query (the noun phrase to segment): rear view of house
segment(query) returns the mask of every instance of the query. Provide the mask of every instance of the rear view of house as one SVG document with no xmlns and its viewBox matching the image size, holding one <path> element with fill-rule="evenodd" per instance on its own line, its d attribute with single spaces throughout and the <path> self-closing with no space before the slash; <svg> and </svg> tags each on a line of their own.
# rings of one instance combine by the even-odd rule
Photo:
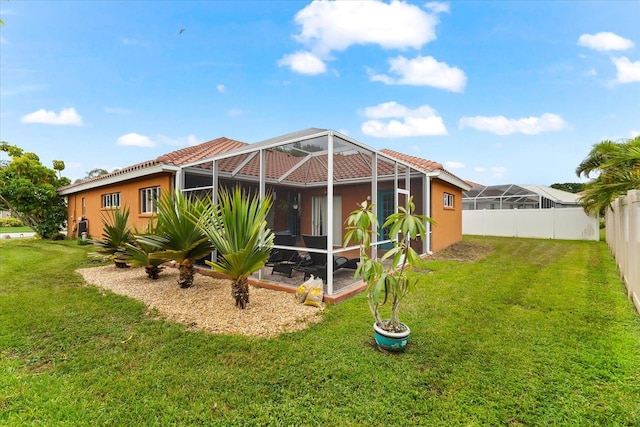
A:
<svg viewBox="0 0 640 427">
<path fill-rule="evenodd" d="M 196 196 L 216 196 L 216 189 L 240 184 L 249 191 L 261 197 L 268 193 L 273 194 L 274 204 L 268 218 L 268 226 L 277 233 L 295 236 L 296 246 L 304 247 L 302 236 L 326 236 L 326 249 L 321 249 L 328 257 L 357 255 L 356 248 L 343 249 L 344 221 L 360 202 L 366 199 L 377 206 L 379 218 L 385 218 L 412 196 L 418 212 L 436 219 L 437 226 L 429 226 L 428 236 L 422 236 L 418 252 L 427 253 L 439 250 L 462 239 L 462 191 L 470 188 L 463 180 L 444 170 L 440 164 L 389 150 L 378 151 L 335 131 L 312 128 L 250 144 L 223 138 L 169 153 L 154 160 L 129 167 L 117 172 L 63 188 L 60 193 L 69 197 L 69 224 L 77 224 L 80 218 L 89 219 L 89 235 L 99 236 L 101 232 L 100 212 L 126 206 L 130 209 L 134 224 L 141 228 L 154 212 L 153 200 L 164 191 L 179 191 Z M 383 251 L 389 244 L 389 235 L 381 229 L 375 245 Z M 328 262 L 327 291 L 330 295 L 339 289 L 332 288 L 333 267 Z M 78 228 L 69 227 L 71 237 Z"/>
</svg>

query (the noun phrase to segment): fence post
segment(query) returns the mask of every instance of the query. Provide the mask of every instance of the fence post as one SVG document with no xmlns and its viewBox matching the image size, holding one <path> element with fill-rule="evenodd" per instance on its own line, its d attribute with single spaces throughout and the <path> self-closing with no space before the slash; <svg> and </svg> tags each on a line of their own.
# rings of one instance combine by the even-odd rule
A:
<svg viewBox="0 0 640 427">
<path fill-rule="evenodd" d="M 636 190 L 630 190 L 627 194 L 627 203 L 629 240 L 628 257 L 628 284 L 629 296 L 640 313 L 640 263 L 638 260 L 640 257 L 640 201 L 640 191 Z"/>
</svg>

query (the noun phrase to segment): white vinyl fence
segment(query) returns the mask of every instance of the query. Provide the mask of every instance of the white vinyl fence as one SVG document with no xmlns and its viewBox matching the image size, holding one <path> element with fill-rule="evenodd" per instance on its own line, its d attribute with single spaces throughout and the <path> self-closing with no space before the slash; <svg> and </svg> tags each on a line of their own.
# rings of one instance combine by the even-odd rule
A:
<svg viewBox="0 0 640 427">
<path fill-rule="evenodd" d="M 633 302 L 638 312 L 640 313 L 640 190 L 631 190 L 626 195 L 615 200 L 611 206 L 614 210 L 608 210 L 605 217 L 606 231 L 606 241 L 614 256 L 621 275 L 626 285 L 629 297 Z"/>
<path fill-rule="evenodd" d="M 462 226 L 463 234 L 474 235 L 514 237 L 541 238 L 575 240 L 599 240 L 599 224 L 598 219 L 585 214 L 582 208 L 551 208 L 547 209 L 510 209 L 488 210 L 462 210 Z"/>
</svg>

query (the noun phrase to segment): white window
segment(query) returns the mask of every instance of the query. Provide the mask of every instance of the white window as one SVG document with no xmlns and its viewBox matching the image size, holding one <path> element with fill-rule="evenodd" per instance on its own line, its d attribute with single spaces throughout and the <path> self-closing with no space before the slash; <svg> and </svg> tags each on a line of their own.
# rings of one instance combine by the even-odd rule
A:
<svg viewBox="0 0 640 427">
<path fill-rule="evenodd" d="M 117 193 L 113 193 L 107 194 L 102 195 L 102 208 L 108 209 L 109 208 L 119 208 L 120 206 L 120 194 L 118 191 Z"/>
<path fill-rule="evenodd" d="M 151 187 L 147 188 L 141 189 L 141 213 L 153 213 L 157 212 L 157 208 L 155 205 L 154 201 L 158 199 L 160 194 L 160 187 Z"/>
<path fill-rule="evenodd" d="M 454 206 L 454 195 L 448 193 L 444 193 L 443 203 L 444 207 L 451 208 L 455 207 Z"/>
</svg>

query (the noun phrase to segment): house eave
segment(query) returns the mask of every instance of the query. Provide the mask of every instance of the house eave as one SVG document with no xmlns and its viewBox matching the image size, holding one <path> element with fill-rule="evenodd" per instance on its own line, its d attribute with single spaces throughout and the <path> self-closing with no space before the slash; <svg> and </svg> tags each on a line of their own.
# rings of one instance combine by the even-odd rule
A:
<svg viewBox="0 0 640 427">
<path fill-rule="evenodd" d="M 453 185 L 460 188 L 463 191 L 468 191 L 472 187 L 461 179 L 456 176 L 451 174 L 446 171 L 440 169 L 427 173 L 427 176 L 434 178 L 436 178 Z"/>
<path fill-rule="evenodd" d="M 64 196 L 73 194 L 102 187 L 121 183 L 127 181 L 159 173 L 170 173 L 174 175 L 180 170 L 180 167 L 166 164 L 158 164 L 152 166 L 115 175 L 94 181 L 74 185 L 58 191 L 59 194 Z"/>
</svg>

